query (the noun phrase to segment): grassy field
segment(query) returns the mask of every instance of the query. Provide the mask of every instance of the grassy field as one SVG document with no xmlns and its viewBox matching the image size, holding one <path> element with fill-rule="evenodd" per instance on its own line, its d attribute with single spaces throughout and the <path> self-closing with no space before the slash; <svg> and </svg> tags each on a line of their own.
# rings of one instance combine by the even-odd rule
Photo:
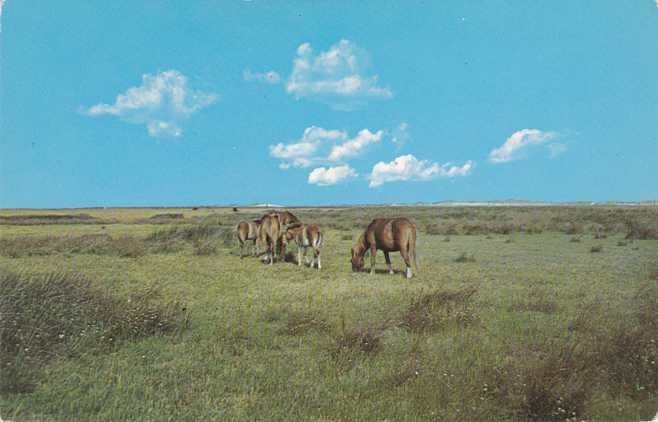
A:
<svg viewBox="0 0 658 422">
<path fill-rule="evenodd" d="M 252 257 L 241 260 L 231 230 L 239 220 L 261 215 L 264 210 L 219 208 L 182 209 L 0 210 L 0 417 L 11 420 L 92 418 L 102 420 L 168 419 L 295 420 L 649 420 L 658 408 L 657 294 L 658 209 L 654 207 L 373 207 L 291 210 L 305 221 L 318 223 L 324 228 L 323 271 L 279 261 L 271 268 Z M 352 273 L 348 254 L 354 240 L 374 216 L 406 215 L 418 223 L 419 270 L 411 280 L 386 274 L 383 256 L 378 255 L 378 274 Z M 403 270 L 400 254 L 393 254 L 394 269 Z"/>
</svg>

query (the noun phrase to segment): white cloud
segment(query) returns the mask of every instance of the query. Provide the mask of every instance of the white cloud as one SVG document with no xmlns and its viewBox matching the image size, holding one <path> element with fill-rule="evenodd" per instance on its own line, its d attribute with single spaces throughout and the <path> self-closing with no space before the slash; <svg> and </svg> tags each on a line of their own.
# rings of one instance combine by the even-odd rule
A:
<svg viewBox="0 0 658 422">
<path fill-rule="evenodd" d="M 363 153 L 369 145 L 380 142 L 383 138 L 384 130 L 379 130 L 374 133 L 367 129 L 360 130 L 354 138 L 349 138 L 348 133 L 340 130 L 327 130 L 320 127 L 312 126 L 305 130 L 300 140 L 287 143 L 279 143 L 269 146 L 270 156 L 282 160 L 278 168 L 285 169 L 292 167 L 307 167 L 321 163 L 338 162 L 343 162 Z"/>
<path fill-rule="evenodd" d="M 337 184 L 357 177 L 358 175 L 355 170 L 347 165 L 341 165 L 343 166 L 331 167 L 326 168 L 324 167 L 320 167 L 315 169 L 308 175 L 308 184 L 315 184 L 321 186 L 328 186 Z"/>
<path fill-rule="evenodd" d="M 301 139 L 296 142 L 286 144 L 280 143 L 270 146 L 270 156 L 283 160 L 279 167 L 283 169 L 287 169 L 291 166 L 298 167 L 310 167 L 313 163 L 323 160 L 319 155 L 319 151 L 325 141 L 332 141 L 346 139 L 347 135 L 345 132 L 337 130 L 327 130 L 320 127 L 312 126 L 305 130 Z"/>
<path fill-rule="evenodd" d="M 431 163 L 426 160 L 419 160 L 414 156 L 410 154 L 397 157 L 390 163 L 379 162 L 375 164 L 370 175 L 370 187 L 377 187 L 387 182 L 400 181 L 427 181 L 442 177 L 448 178 L 468 175 L 474 167 L 475 163 L 469 160 L 463 166 L 455 166 L 448 163 L 441 165 L 437 163 Z"/>
<path fill-rule="evenodd" d="M 524 157 L 523 152 L 529 148 L 551 142 L 557 138 L 558 134 L 555 132 L 546 132 L 536 129 L 523 129 L 511 135 L 502 146 L 493 150 L 489 154 L 489 161 L 495 164 L 510 162 Z M 565 150 L 567 147 L 559 143 L 560 147 L 550 147 L 552 156 L 556 156 L 555 152 L 559 153 Z"/>
<path fill-rule="evenodd" d="M 387 99 L 392 98 L 393 94 L 388 88 L 378 86 L 378 75 L 369 76 L 365 74 L 369 64 L 368 55 L 365 51 L 349 40 L 341 40 L 325 51 L 314 56 L 312 46 L 308 43 L 301 44 L 297 49 L 297 56 L 293 62 L 293 70 L 286 85 L 286 91 L 297 99 L 306 98 L 325 103 L 338 110 L 352 110 L 370 99 Z"/>
<path fill-rule="evenodd" d="M 382 139 L 383 133 L 382 129 L 373 134 L 367 129 L 362 129 L 355 138 L 348 140 L 342 144 L 333 147 L 328 158 L 331 161 L 339 161 L 345 158 L 357 156 L 370 144 L 379 142 Z"/>
<path fill-rule="evenodd" d="M 113 105 L 100 103 L 82 111 L 89 116 L 111 115 L 133 124 L 145 124 L 150 136 L 172 136 L 177 137 L 182 134 L 182 123 L 188 119 L 191 115 L 217 101 L 219 95 L 192 90 L 188 86 L 188 80 L 184 75 L 175 70 L 167 70 L 154 75 L 146 74 L 142 76 L 142 85 L 130 88 L 124 93 L 118 95 Z"/>
<path fill-rule="evenodd" d="M 262 73 L 257 72 L 253 72 L 249 69 L 245 69 L 243 72 L 243 79 L 246 81 L 255 81 L 267 83 L 272 85 L 277 84 L 281 81 L 281 77 L 278 73 L 274 71 L 270 71 Z"/>
</svg>

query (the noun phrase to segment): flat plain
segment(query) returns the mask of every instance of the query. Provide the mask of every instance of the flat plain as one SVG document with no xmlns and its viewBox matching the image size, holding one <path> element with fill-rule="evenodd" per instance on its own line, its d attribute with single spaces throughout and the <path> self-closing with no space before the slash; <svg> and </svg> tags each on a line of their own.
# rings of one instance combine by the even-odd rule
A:
<svg viewBox="0 0 658 422">
<path fill-rule="evenodd" d="M 0 210 L 0 416 L 5 419 L 190 420 L 649 420 L 658 408 L 657 295 L 658 207 L 598 205 L 534 207 L 351 207 L 290 209 L 304 221 L 321 224 L 325 240 L 322 271 L 281 260 L 269 267 L 253 256 L 240 259 L 232 228 L 241 220 L 260 216 L 267 210 L 252 208 L 91 209 L 71 210 Z M 403 278 L 400 254 L 392 254 L 395 275 L 386 274 L 383 254 L 377 256 L 377 274 L 351 272 L 350 246 L 374 216 L 408 216 L 417 224 L 419 267 L 411 281 Z"/>
</svg>

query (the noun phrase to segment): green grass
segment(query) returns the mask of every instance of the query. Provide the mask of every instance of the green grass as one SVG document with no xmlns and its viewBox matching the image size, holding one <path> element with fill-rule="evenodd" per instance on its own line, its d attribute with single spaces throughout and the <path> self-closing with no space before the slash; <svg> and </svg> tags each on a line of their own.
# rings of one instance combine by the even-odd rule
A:
<svg viewBox="0 0 658 422">
<path fill-rule="evenodd" d="M 0 416 L 10 420 L 44 416 L 48 419 L 94 418 L 104 420 L 148 419 L 331 420 L 495 420 L 526 419 L 648 420 L 656 413 L 656 342 L 656 239 L 646 239 L 644 227 L 658 217 L 655 206 L 636 210 L 583 207 L 579 210 L 435 209 L 424 208 L 307 210 L 295 211 L 304 221 L 321 223 L 325 234 L 322 271 L 280 262 L 269 268 L 253 258 L 240 259 L 226 232 L 238 221 L 259 213 L 245 208 L 236 214 L 229 210 L 110 210 L 84 213 L 99 218 L 117 220 L 112 224 L 1 225 L 1 239 L 67 237 L 105 233 L 115 240 L 129 236 L 145 248 L 142 254 L 124 256 L 121 243 L 93 253 L 71 251 L 57 242 L 40 246 L 41 254 L 1 254 L 0 269 L 16 274 L 79 274 L 122 304 L 148 286 L 157 286 L 162 304 L 173 301 L 186 308 L 186 328 L 154 336 L 127 337 L 101 352 L 92 348 L 58 356 L 40 368 L 30 391 L 1 393 Z M 418 251 L 420 268 L 411 281 L 397 275 L 351 273 L 348 253 L 360 230 L 375 214 L 409 214 L 419 224 Z M 182 221 L 152 225 L 148 217 L 169 212 L 184 213 Z M 400 254 L 392 254 L 394 269 L 403 270 Z M 386 269 L 382 253 L 378 254 L 378 269 Z M 578 233 L 581 242 L 571 242 L 569 233 Z M 607 237 L 593 238 L 605 226 Z M 455 259 L 463 255 L 475 259 L 465 262 Z"/>
</svg>

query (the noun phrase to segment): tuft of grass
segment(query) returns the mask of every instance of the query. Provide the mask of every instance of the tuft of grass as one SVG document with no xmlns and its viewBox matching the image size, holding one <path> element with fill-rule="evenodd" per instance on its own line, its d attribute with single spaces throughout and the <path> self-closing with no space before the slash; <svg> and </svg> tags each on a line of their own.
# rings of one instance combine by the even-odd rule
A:
<svg viewBox="0 0 658 422">
<path fill-rule="evenodd" d="M 514 301 L 508 309 L 511 311 L 525 311 L 538 312 L 548 314 L 555 314 L 559 309 L 558 303 L 553 298 L 548 291 L 536 288 L 532 288 L 528 293 L 527 297 Z"/>
<path fill-rule="evenodd" d="M 579 236 L 574 236 L 570 238 L 570 242 L 575 243 L 580 243 L 581 241 L 581 237 Z"/>
<path fill-rule="evenodd" d="M 193 251 L 194 255 L 199 256 L 206 256 L 215 255 L 217 252 L 217 247 L 214 242 L 206 240 L 196 240 L 193 245 Z"/>
<path fill-rule="evenodd" d="M 479 319 L 473 299 L 479 290 L 475 287 L 468 287 L 458 290 L 438 290 L 427 293 L 422 293 L 413 299 L 402 316 L 398 325 L 412 332 L 422 334 L 428 334 L 444 328 L 450 324 L 456 324 L 463 327 L 474 323 Z"/>
<path fill-rule="evenodd" d="M 577 341 L 563 342 L 551 340 L 545 340 L 537 345 L 525 345 L 517 347 L 514 353 L 515 358 L 501 368 L 497 368 L 497 378 L 490 384 L 494 386 L 492 393 L 498 403 L 504 404 L 511 411 L 513 420 L 578 420 L 582 415 L 587 400 L 595 387 L 591 381 L 591 372 L 587 365 L 587 356 Z"/>
<path fill-rule="evenodd" d="M 652 223 L 646 223 L 644 224 L 638 221 L 629 218 L 626 222 L 627 230 L 626 234 L 625 239 L 639 239 L 643 240 L 652 239 L 658 239 L 658 228 L 656 225 L 655 219 Z"/>
<path fill-rule="evenodd" d="M 584 229 L 583 224 L 575 222 L 568 222 L 564 231 L 565 233 L 571 235 L 580 234 L 584 233 Z"/>
<path fill-rule="evenodd" d="M 590 252 L 593 253 L 597 253 L 602 252 L 603 248 L 603 246 L 601 245 L 594 245 L 590 248 Z"/>
<path fill-rule="evenodd" d="M 351 234 L 345 234 L 340 237 L 342 241 L 349 241 L 353 240 L 353 235 Z"/>
<path fill-rule="evenodd" d="M 51 361 L 59 358 L 111 351 L 122 341 L 163 334 L 186 328 L 188 321 L 188 315 L 185 308 L 176 301 L 162 302 L 157 286 L 150 286 L 135 292 L 127 301 L 113 297 L 107 292 L 94 287 L 88 280 L 76 274 L 58 273 L 35 275 L 0 272 L 0 307 L 2 314 L 0 321 L 0 366 L 4 375 L 0 378 L 0 393 L 23 393 L 32 391 L 42 374 L 43 368 Z"/>
<path fill-rule="evenodd" d="M 465 252 L 464 252 L 456 258 L 455 257 L 454 262 L 461 263 L 469 263 L 476 262 L 476 260 L 473 254 L 469 254 Z"/>
<path fill-rule="evenodd" d="M 306 312 L 294 312 L 289 314 L 285 326 L 278 333 L 294 336 L 301 336 L 312 330 L 324 332 L 330 328 L 328 323 L 320 317 Z"/>
<path fill-rule="evenodd" d="M 346 329 L 344 320 L 340 330 L 332 334 L 329 349 L 330 354 L 336 365 L 337 370 L 342 373 L 352 367 L 359 358 L 376 355 L 382 348 L 381 338 L 383 334 L 383 328 L 378 328 L 366 326 L 362 326 L 350 329 Z"/>
</svg>

